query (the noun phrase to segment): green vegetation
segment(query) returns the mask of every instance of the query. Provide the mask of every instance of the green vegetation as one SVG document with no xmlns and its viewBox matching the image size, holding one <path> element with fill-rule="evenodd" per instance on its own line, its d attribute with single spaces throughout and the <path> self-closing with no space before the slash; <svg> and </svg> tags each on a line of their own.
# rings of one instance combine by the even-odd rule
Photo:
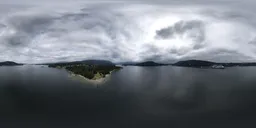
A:
<svg viewBox="0 0 256 128">
<path fill-rule="evenodd" d="M 104 75 L 98 72 L 97 73 L 93 75 L 95 76 L 91 79 L 96 80 L 104 77 Z"/>
<path fill-rule="evenodd" d="M 112 71 L 121 69 L 122 68 L 114 65 L 103 66 L 101 65 L 94 65 L 78 64 L 51 64 L 53 65 L 49 65 L 49 67 L 58 68 L 63 68 L 75 74 L 78 74 L 83 76 L 89 79 L 96 80 L 102 78 L 103 78 Z"/>
</svg>

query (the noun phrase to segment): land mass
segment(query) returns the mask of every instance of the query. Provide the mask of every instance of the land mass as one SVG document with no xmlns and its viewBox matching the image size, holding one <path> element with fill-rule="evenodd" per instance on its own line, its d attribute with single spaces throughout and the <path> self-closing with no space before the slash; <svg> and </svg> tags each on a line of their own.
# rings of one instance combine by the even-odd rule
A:
<svg viewBox="0 0 256 128">
<path fill-rule="evenodd" d="M 120 70 L 122 67 L 116 66 L 112 62 L 108 61 L 100 60 L 89 60 L 87 61 L 78 61 L 74 62 L 58 63 L 48 64 L 48 67 L 63 69 L 65 69 L 71 73 L 73 74 L 82 76 L 90 80 L 96 80 L 104 78 L 108 75 L 111 74 L 112 71 Z"/>
<path fill-rule="evenodd" d="M 153 61 L 147 61 L 145 62 L 138 62 L 140 63 L 130 62 L 131 63 L 127 62 L 126 62 L 121 65 L 126 66 L 164 66 L 169 64 L 165 64 L 157 63 Z"/>
<path fill-rule="evenodd" d="M 188 67 L 203 68 L 221 68 L 228 67 L 243 66 L 256 66 L 256 63 L 254 62 L 250 62 L 244 63 L 246 62 L 240 63 L 218 63 L 209 61 L 197 60 L 188 60 L 184 61 L 180 61 L 171 65 L 176 66 Z"/>
<path fill-rule="evenodd" d="M 24 64 L 15 63 L 17 62 L 7 61 L 3 61 L 5 62 L 0 62 L 0 66 L 19 66 Z"/>
</svg>

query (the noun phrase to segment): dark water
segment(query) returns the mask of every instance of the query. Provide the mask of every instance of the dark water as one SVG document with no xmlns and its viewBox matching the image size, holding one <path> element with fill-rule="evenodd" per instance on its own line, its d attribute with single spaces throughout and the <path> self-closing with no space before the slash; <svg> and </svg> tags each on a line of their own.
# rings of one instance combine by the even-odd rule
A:
<svg viewBox="0 0 256 128">
<path fill-rule="evenodd" d="M 175 127 L 179 128 L 196 127 L 210 128 L 221 127 L 256 127 L 256 67 L 234 68 L 230 68 L 223 70 L 215 70 L 173 67 L 169 66 L 165 67 L 127 67 L 113 74 L 108 82 L 100 86 L 95 86 L 71 79 L 65 71 L 61 70 L 38 66 L 22 66 L 20 67 L 0 67 L 0 123 L 1 127 L 48 127 L 90 127 L 113 127 L 122 128 L 127 127 L 131 128 L 138 127 Z"/>
</svg>

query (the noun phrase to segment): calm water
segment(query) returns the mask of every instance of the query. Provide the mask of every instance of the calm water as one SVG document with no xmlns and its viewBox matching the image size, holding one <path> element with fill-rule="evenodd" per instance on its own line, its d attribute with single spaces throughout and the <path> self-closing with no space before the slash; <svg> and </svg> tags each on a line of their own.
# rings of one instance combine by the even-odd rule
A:
<svg viewBox="0 0 256 128">
<path fill-rule="evenodd" d="M 0 67 L 0 113 L 1 121 L 0 125 L 18 127 L 67 127 L 116 127 L 120 128 L 127 127 L 200 127 L 208 128 L 215 127 L 256 127 L 256 67 L 234 68 L 230 68 L 223 70 L 217 70 L 173 67 L 169 66 L 163 67 L 127 67 L 113 74 L 108 82 L 100 86 L 96 86 L 69 78 L 68 72 L 61 70 L 38 66 L 22 66 L 20 67 Z"/>
</svg>

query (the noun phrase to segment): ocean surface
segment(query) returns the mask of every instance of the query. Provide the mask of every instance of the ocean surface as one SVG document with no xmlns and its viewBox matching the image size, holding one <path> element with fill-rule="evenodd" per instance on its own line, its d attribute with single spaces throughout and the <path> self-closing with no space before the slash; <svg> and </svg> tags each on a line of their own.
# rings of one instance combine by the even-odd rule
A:
<svg viewBox="0 0 256 128">
<path fill-rule="evenodd" d="M 160 128 L 165 127 L 172 127 L 183 128 L 193 127 L 212 128 L 221 127 L 225 128 L 232 127 L 247 128 L 249 127 L 256 128 L 256 67 L 240 67 L 228 68 L 224 70 L 204 69 L 188 68 L 167 66 L 157 67 L 135 67 L 131 66 L 125 67 L 121 70 L 113 73 L 107 82 L 101 85 L 94 85 L 71 78 L 66 71 L 42 66 L 25 65 L 27 66 L 7 67 L 0 67 L 0 123 L 1 127 L 34 127 L 38 128 L 59 127 L 70 127 L 74 128 L 78 127 L 91 128 L 98 127 L 113 128 L 156 127 Z"/>
</svg>

